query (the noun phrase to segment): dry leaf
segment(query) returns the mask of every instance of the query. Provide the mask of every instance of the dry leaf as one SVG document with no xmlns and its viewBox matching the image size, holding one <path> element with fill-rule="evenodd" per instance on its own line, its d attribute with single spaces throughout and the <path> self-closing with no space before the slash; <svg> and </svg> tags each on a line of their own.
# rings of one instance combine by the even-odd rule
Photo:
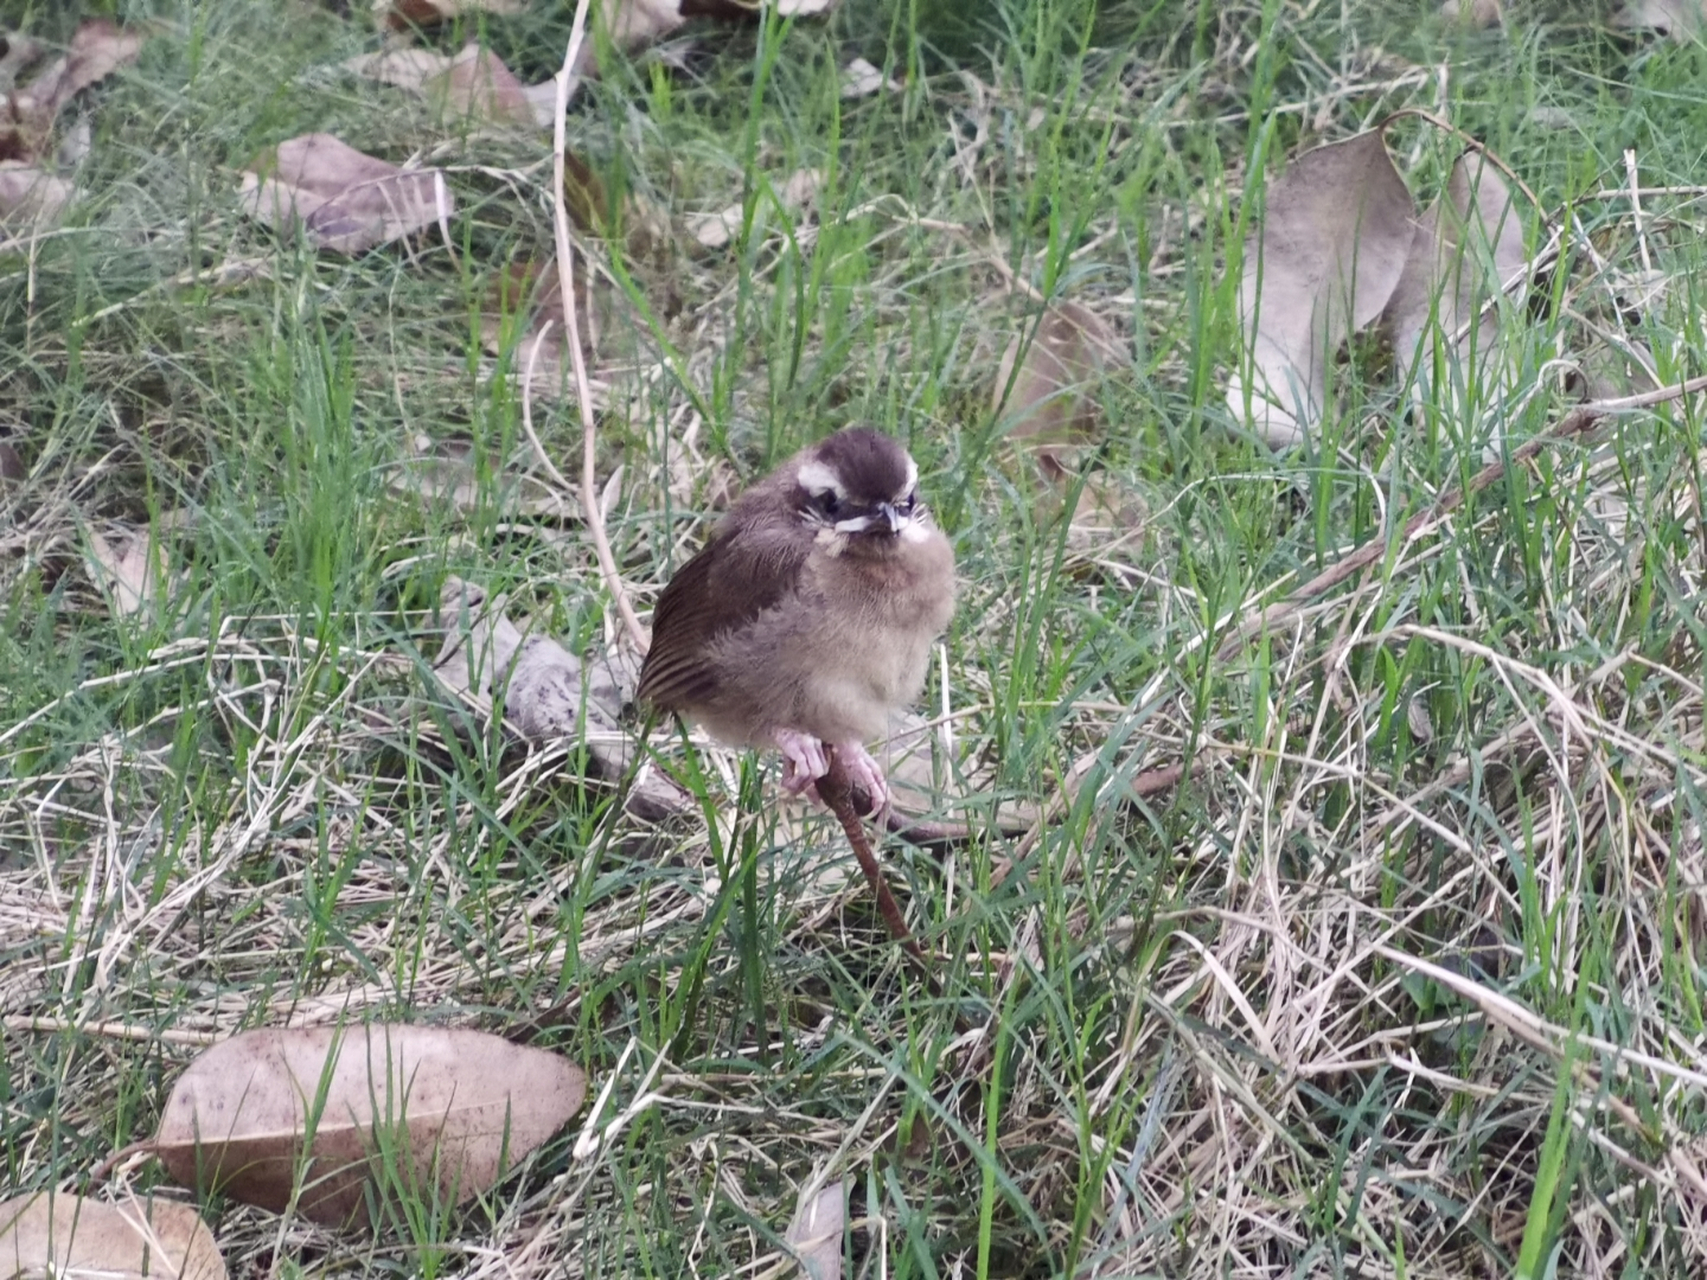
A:
<svg viewBox="0 0 1707 1280">
<path fill-rule="evenodd" d="M 454 205 L 441 171 L 434 169 L 405 171 L 388 162 L 363 154 L 329 134 L 309 134 L 281 143 L 273 154 L 259 158 L 243 172 L 240 198 L 248 214 L 269 227 L 282 230 L 300 226 L 316 246 L 348 254 L 360 253 L 449 217 Z"/>
<path fill-rule="evenodd" d="M 496 16 L 512 16 L 522 14 L 526 8 L 525 0 L 374 0 L 373 8 L 376 21 L 381 26 L 400 31 L 411 28 L 437 25 L 464 15 L 484 13 Z"/>
<path fill-rule="evenodd" d="M 544 742 L 566 739 L 583 743 L 602 776 L 613 783 L 628 774 L 635 756 L 635 742 L 621 724 L 622 709 L 632 701 L 639 678 L 635 664 L 602 655 L 585 664 L 547 636 L 526 635 L 505 616 L 503 596 L 487 600 L 483 591 L 456 578 L 448 578 L 441 593 L 440 622 L 446 639 L 433 665 L 439 680 L 454 693 L 470 695 L 489 717 L 495 688 L 504 690 L 504 722 L 529 741 Z M 631 776 L 625 793 L 625 811 L 644 821 L 657 822 L 679 814 L 698 812 L 694 797 L 647 761 Z"/>
<path fill-rule="evenodd" d="M 85 563 L 91 579 L 107 594 L 112 611 L 119 616 L 133 616 L 145 610 L 160 611 L 169 600 L 173 589 L 183 578 L 167 573 L 164 547 L 155 539 L 153 528 L 138 530 L 121 530 L 111 541 L 91 529 Z M 168 516 L 159 521 L 162 529 L 174 523 L 173 517 Z"/>
<path fill-rule="evenodd" d="M 69 182 L 37 166 L 13 160 L 0 161 L 0 228 L 14 231 L 29 225 L 41 226 L 56 221 L 75 193 Z"/>
<path fill-rule="evenodd" d="M 416 436 L 410 443 L 409 454 L 388 485 L 395 492 L 416 494 L 432 503 L 445 503 L 464 514 L 472 513 L 479 504 L 480 485 L 473 441 L 461 436 L 436 442 L 425 436 Z M 500 490 L 498 505 L 505 516 L 520 516 L 566 522 L 580 520 L 580 508 L 573 498 L 560 493 L 533 475 L 507 472 L 500 458 L 489 456 L 487 468 Z"/>
<path fill-rule="evenodd" d="M 1611 19 L 1614 26 L 1627 29 L 1652 30 L 1682 44 L 1707 27 L 1707 0 L 1631 0 Z"/>
<path fill-rule="evenodd" d="M 508 267 L 490 298 L 481 321 L 482 344 L 489 354 L 499 357 L 510 351 L 513 374 L 520 379 L 532 375 L 532 393 L 554 398 L 573 393 L 562 298 L 554 260 L 540 267 L 530 261 Z M 600 367 L 589 369 L 589 387 L 595 407 L 608 407 L 637 369 L 641 323 L 624 297 L 602 276 L 590 271 L 576 279 L 577 320 L 584 359 L 591 367 L 597 358 Z M 517 313 L 530 317 L 519 331 L 511 318 Z M 505 342 L 510 334 L 513 350 Z"/>
<path fill-rule="evenodd" d="M 1474 354 L 1486 362 L 1494 345 L 1494 316 L 1482 317 L 1485 305 L 1526 263 L 1523 229 L 1509 189 L 1497 171 L 1477 153 L 1466 153 L 1454 163 L 1445 189 L 1432 207 L 1417 221 L 1406 263 L 1380 320 L 1391 336 L 1403 381 L 1416 372 L 1421 384 L 1430 381 L 1437 349 L 1453 360 Z"/>
<path fill-rule="evenodd" d="M 743 223 L 745 208 L 744 203 L 738 202 L 714 213 L 691 215 L 686 220 L 689 231 L 702 246 L 712 249 L 724 248 L 739 234 Z M 802 169 L 794 172 L 780 184 L 771 188 L 776 201 L 785 211 L 800 210 L 815 197 L 823 177 L 819 171 Z"/>
<path fill-rule="evenodd" d="M 268 1029 L 243 1033 L 200 1054 L 174 1084 L 151 1147 L 175 1180 L 206 1195 L 216 1191 L 279 1213 L 293 1205 L 310 1220 L 333 1225 L 367 1221 L 367 1189 L 382 1192 L 391 1173 L 411 1192 L 433 1183 L 440 1195 L 460 1203 L 493 1187 L 505 1170 L 547 1140 L 581 1108 L 587 1081 L 581 1069 L 557 1054 L 512 1044 L 496 1036 L 467 1029 L 376 1024 L 369 1027 Z"/>
<path fill-rule="evenodd" d="M 1251 377 L 1249 417 L 1254 428 L 1273 446 L 1297 443 L 1313 428 L 1326 404 L 1327 367 L 1340 343 L 1381 314 L 1404 267 L 1414 233 L 1413 203 L 1379 132 L 1369 132 L 1301 154 L 1270 186 L 1265 214 L 1246 244 L 1238 307 Z M 1247 390 L 1240 374 L 1229 384 L 1228 403 L 1236 418 L 1245 419 Z"/>
<path fill-rule="evenodd" d="M 842 69 L 840 94 L 843 99 L 854 99 L 869 96 L 884 91 L 899 92 L 904 88 L 896 79 L 885 77 L 877 67 L 863 57 L 855 57 Z"/>
<path fill-rule="evenodd" d="M 28 476 L 28 471 L 15 447 L 7 441 L 0 439 L 0 481 L 16 483 L 26 480 Z"/>
<path fill-rule="evenodd" d="M 54 1190 L 0 1200 L 0 1277 L 98 1277 L 102 1280 L 226 1280 L 227 1271 L 212 1234 L 192 1206 L 160 1200 L 105 1203 Z"/>
<path fill-rule="evenodd" d="M 455 117 L 532 126 L 539 124 L 529 92 L 498 56 L 471 43 L 453 57 L 418 48 L 397 48 L 351 58 L 342 65 L 352 73 L 421 94 L 440 112 Z"/>
<path fill-rule="evenodd" d="M 838 1180 L 822 1188 L 810 1196 L 803 1196 L 785 1235 L 785 1241 L 799 1262 L 801 1271 L 807 1280 L 840 1280 L 842 1272 L 846 1188 L 843 1181 Z"/>
<path fill-rule="evenodd" d="M 1501 0 L 1449 0 L 1444 0 L 1441 11 L 1445 18 L 1462 22 L 1466 25 L 1480 29 L 1496 25 L 1504 21 Z"/>
<path fill-rule="evenodd" d="M 1047 470 L 1069 469 L 1069 447 L 1094 437 L 1100 410 L 1093 391 L 1107 367 L 1125 358 L 1118 337 L 1106 321 L 1081 303 L 1065 300 L 1049 305 L 1036 325 L 1015 335 L 1003 356 L 993 390 L 992 409 L 1004 416 L 1008 438 L 1035 448 Z"/>
</svg>

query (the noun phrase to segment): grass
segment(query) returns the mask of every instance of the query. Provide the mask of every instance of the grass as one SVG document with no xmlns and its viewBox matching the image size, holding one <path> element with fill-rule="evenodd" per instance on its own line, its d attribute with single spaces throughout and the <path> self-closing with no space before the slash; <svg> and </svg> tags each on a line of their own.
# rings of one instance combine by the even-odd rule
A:
<svg viewBox="0 0 1707 1280">
<path fill-rule="evenodd" d="M 887 846 L 910 922 L 943 959 L 934 995 L 884 935 L 833 820 L 778 805 L 773 765 L 653 737 L 659 758 L 692 776 L 703 809 L 661 829 L 628 818 L 576 749 L 526 749 L 431 680 L 432 609 L 447 575 L 477 583 L 581 655 L 615 640 L 614 613 L 580 526 L 518 512 L 513 477 L 530 464 L 515 386 L 479 345 L 478 318 L 504 267 L 549 253 L 548 145 L 532 134 L 463 135 L 408 95 L 345 78 L 335 63 L 375 45 L 366 22 L 299 3 L 128 1 L 80 8 L 158 24 L 138 66 L 94 93 L 92 147 L 71 221 L 0 262 L 0 428 L 29 469 L 0 490 L 0 1185 L 77 1187 L 106 1153 L 146 1133 L 195 1043 L 254 1026 L 379 1016 L 493 1029 L 581 1060 L 623 1121 L 589 1157 L 572 1155 L 579 1124 L 462 1212 L 415 1204 L 376 1237 L 345 1235 L 223 1201 L 204 1206 L 230 1266 L 301 1274 L 779 1275 L 799 1190 L 819 1175 L 847 1180 L 849 1275 L 1700 1275 L 1707 1243 L 1704 987 L 1702 426 L 1693 402 L 1633 415 L 1539 457 L 1284 626 L 1219 652 L 1237 624 L 1475 472 L 1495 431 L 1521 441 L 1563 415 L 1559 365 L 1640 343 L 1664 382 L 1702 369 L 1700 161 L 1707 150 L 1707 51 L 1611 33 L 1606 5 L 1511 3 L 1506 31 L 1462 31 L 1420 5 L 1006 2 L 982 10 L 851 0 L 827 21 L 702 28 L 683 69 L 624 59 L 574 107 L 569 139 L 611 192 L 645 197 L 678 232 L 612 267 L 632 282 L 630 327 L 654 376 L 617 382 L 599 434 L 599 481 L 623 467 L 609 526 L 627 588 L 642 611 L 715 519 L 713 458 L 744 480 L 851 417 L 906 437 L 961 563 L 962 604 L 926 705 L 957 712 L 940 800 L 977 832 L 949 851 Z M 1561 265 L 1503 326 L 1517 390 L 1507 406 L 1429 401 L 1414 413 L 1360 351 L 1314 444 L 1273 456 L 1227 415 L 1238 254 L 1261 182 L 1282 156 L 1410 105 L 1444 114 L 1499 153 L 1569 225 Z M 1004 287 L 1005 272 L 1107 317 L 1133 355 L 1103 386 L 1095 477 L 1130 513 L 1118 544 L 1056 521 L 989 404 L 1000 353 L 1037 307 Z M 396 161 L 420 152 L 451 168 L 453 231 L 349 259 L 288 244 L 239 215 L 234 171 L 264 146 L 314 128 Z M 119 617 L 83 567 L 91 533 L 168 521 L 169 600 Z M 570 8 L 534 3 L 521 18 L 467 22 L 527 81 L 556 69 Z M 406 460 L 414 437 L 476 443 L 476 497 L 462 509 L 415 493 Z M 1455 144 L 1408 120 L 1391 145 L 1421 200 L 1442 184 Z M 842 101 L 838 68 L 855 52 L 905 78 L 903 92 Z M 728 250 L 700 250 L 680 220 L 743 201 L 743 230 Z M 544 441 L 567 472 L 581 445 L 572 402 L 535 402 Z M 0 15 L 63 40 L 80 7 L 10 2 Z M 800 167 L 822 172 L 815 215 L 787 211 L 768 194 Z M 170 282 L 231 260 L 259 273 L 230 287 Z M 999 834 L 998 804 L 1047 814 L 1029 839 Z M 1622 189 L 1628 148 L 1651 195 L 1638 225 Z M 1176 764 L 1186 781 L 1148 793 L 1143 776 Z M 119 1176 L 144 1190 L 162 1175 L 140 1163 Z M 706 465 L 671 472 L 689 437 Z"/>
</svg>

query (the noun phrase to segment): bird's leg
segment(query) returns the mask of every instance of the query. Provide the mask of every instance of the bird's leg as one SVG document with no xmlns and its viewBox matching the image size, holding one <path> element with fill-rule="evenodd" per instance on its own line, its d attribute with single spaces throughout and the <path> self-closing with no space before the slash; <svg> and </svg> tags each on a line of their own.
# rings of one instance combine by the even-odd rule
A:
<svg viewBox="0 0 1707 1280">
<path fill-rule="evenodd" d="M 815 737 L 794 730 L 778 729 L 772 735 L 774 741 L 785 757 L 786 766 L 782 787 L 791 794 L 800 795 L 828 772 L 829 766 L 822 742 Z"/>
<path fill-rule="evenodd" d="M 869 812 L 874 815 L 882 814 L 888 806 L 890 797 L 884 774 L 878 762 L 858 739 L 833 744 L 835 751 L 845 767 L 850 784 L 864 790 L 870 799 L 871 807 Z"/>
</svg>

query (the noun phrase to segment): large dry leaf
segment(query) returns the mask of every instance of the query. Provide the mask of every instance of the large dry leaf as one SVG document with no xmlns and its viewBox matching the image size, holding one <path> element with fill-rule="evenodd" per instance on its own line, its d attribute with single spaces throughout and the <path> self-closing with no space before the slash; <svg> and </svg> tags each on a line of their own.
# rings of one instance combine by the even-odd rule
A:
<svg viewBox="0 0 1707 1280">
<path fill-rule="evenodd" d="M 272 154 L 262 156 L 243 172 L 240 199 L 249 215 L 278 230 L 300 227 L 316 246 L 348 254 L 360 253 L 449 217 L 454 205 L 441 171 L 434 169 L 404 171 L 393 164 L 361 153 L 329 134 L 303 135 L 280 144 Z"/>
<path fill-rule="evenodd" d="M 1475 28 L 1487 28 L 1503 22 L 1503 8 L 1501 0 L 1461 0 L 1444 0 L 1441 11 L 1443 16 Z"/>
<path fill-rule="evenodd" d="M 91 529 L 85 564 L 91 579 L 106 593 L 113 613 L 128 618 L 147 611 L 160 612 L 183 577 L 168 572 L 164 545 L 155 537 L 155 529 L 151 527 L 138 530 L 120 529 L 110 539 Z M 163 531 L 179 521 L 177 517 L 168 514 L 159 521 L 159 529 Z"/>
<path fill-rule="evenodd" d="M 74 188 L 70 182 L 37 166 L 13 160 L 0 161 L 0 228 L 13 232 L 54 222 L 74 195 Z"/>
<path fill-rule="evenodd" d="M 64 1192 L 47 1191 L 0 1200 L 0 1277 L 97 1277 L 101 1280 L 226 1280 L 227 1270 L 211 1233 L 192 1206 L 157 1200 L 113 1204 L 88 1199 Z"/>
<path fill-rule="evenodd" d="M 740 233 L 745 214 L 745 203 L 737 202 L 712 213 L 689 215 L 687 225 L 690 232 L 701 245 L 713 249 L 725 247 Z M 796 170 L 772 189 L 777 204 L 787 211 L 797 211 L 812 201 L 821 185 L 822 175 L 818 170 Z"/>
<path fill-rule="evenodd" d="M 247 1032 L 201 1053 L 174 1084 L 152 1147 L 174 1179 L 205 1194 L 217 1192 L 278 1212 L 294 1205 L 306 1218 L 333 1225 L 367 1222 L 369 1190 L 378 1198 L 389 1188 L 438 1194 L 458 1203 L 492 1188 L 507 1169 L 545 1141 L 578 1112 L 586 1093 L 586 1074 L 567 1059 L 474 1030 L 377 1024 L 367 1027 L 270 1029 Z"/>
<path fill-rule="evenodd" d="M 1408 380 L 1414 371 L 1426 383 L 1439 355 L 1456 361 L 1474 354 L 1480 362 L 1489 360 L 1495 326 L 1482 316 L 1487 303 L 1526 263 L 1523 230 L 1510 190 L 1498 172 L 1477 153 L 1466 153 L 1453 166 L 1445 189 L 1432 207 L 1417 221 L 1407 261 L 1381 319 L 1391 335 L 1402 378 Z"/>
<path fill-rule="evenodd" d="M 1003 415 L 1009 439 L 1035 449 L 1049 471 L 1070 469 L 1066 455 L 1072 446 L 1094 438 L 1099 417 L 1095 390 L 1106 369 L 1124 357 L 1118 337 L 1105 320 L 1080 303 L 1062 299 L 1048 307 L 1036 325 L 1015 335 L 1003 356 L 993 389 L 992 408 Z"/>
<path fill-rule="evenodd" d="M 1254 428 L 1273 446 L 1293 444 L 1309 433 L 1325 408 L 1328 367 L 1341 343 L 1381 313 L 1402 272 L 1414 234 L 1413 202 L 1390 158 L 1381 134 L 1373 131 L 1301 154 L 1270 187 L 1261 226 L 1253 228 L 1245 246 L 1239 305 L 1242 332 L 1253 381 L 1248 390 L 1241 375 L 1231 379 L 1227 402 L 1237 418 L 1249 417 Z"/>
<path fill-rule="evenodd" d="M 515 16 L 526 10 L 525 0 L 374 0 L 373 8 L 376 20 L 381 26 L 396 30 L 438 25 L 461 16 L 484 13 L 496 16 Z"/>
<path fill-rule="evenodd" d="M 75 96 L 137 58 L 145 38 L 140 31 L 122 29 L 103 19 L 85 21 L 75 33 L 66 53 L 48 64 L 25 84 L 12 91 L 0 105 L 0 158 L 27 161 L 43 158 L 51 152 L 52 127 L 59 114 Z"/>
<path fill-rule="evenodd" d="M 441 113 L 457 118 L 534 126 L 541 124 L 529 92 L 497 55 L 472 43 L 453 57 L 413 47 L 386 50 L 349 59 L 343 66 L 353 73 L 421 94 Z"/>
<path fill-rule="evenodd" d="M 451 577 L 442 588 L 440 619 L 445 638 L 433 669 L 447 689 L 470 696 L 487 716 L 492 712 L 495 690 L 503 690 L 504 722 L 526 740 L 542 743 L 565 740 L 583 743 L 602 777 L 613 782 L 623 779 L 635 762 L 635 739 L 621 724 L 622 708 L 633 700 L 639 673 L 632 662 L 601 653 L 585 664 L 548 636 L 526 634 L 505 616 L 503 596 L 488 600 L 481 589 Z M 625 810 L 646 822 L 698 811 L 692 796 L 646 760 L 627 782 Z"/>
<path fill-rule="evenodd" d="M 835 1181 L 809 1196 L 803 1196 L 785 1235 L 785 1241 L 796 1257 L 806 1280 L 840 1280 L 842 1272 L 846 1188 L 842 1181 Z"/>
<path fill-rule="evenodd" d="M 1687 42 L 1707 27 L 1707 0 L 1630 0 L 1612 18 L 1613 26 L 1637 30 L 1651 30 L 1679 42 Z"/>
<path fill-rule="evenodd" d="M 388 485 L 395 492 L 417 494 L 431 504 L 445 504 L 466 515 L 480 506 L 481 484 L 478 469 L 479 460 L 472 440 L 461 436 L 438 441 L 421 435 L 411 439 L 409 452 Z M 516 516 L 561 521 L 580 521 L 581 513 L 577 502 L 531 475 L 507 471 L 501 458 L 488 456 L 485 467 L 498 491 L 498 509 L 505 518 Z"/>
</svg>

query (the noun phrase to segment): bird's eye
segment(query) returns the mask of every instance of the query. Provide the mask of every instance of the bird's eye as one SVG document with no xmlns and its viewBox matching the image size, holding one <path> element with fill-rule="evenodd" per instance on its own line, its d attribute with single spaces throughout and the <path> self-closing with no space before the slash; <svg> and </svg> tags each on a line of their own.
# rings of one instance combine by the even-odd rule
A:
<svg viewBox="0 0 1707 1280">
<path fill-rule="evenodd" d="M 812 505 L 816 510 L 824 515 L 834 517 L 840 506 L 837 496 L 833 490 L 826 490 L 812 495 L 811 499 Z"/>
<path fill-rule="evenodd" d="M 914 491 L 908 493 L 902 500 L 895 504 L 897 508 L 901 513 L 910 515 L 915 509 L 917 502 L 917 495 Z"/>
</svg>

